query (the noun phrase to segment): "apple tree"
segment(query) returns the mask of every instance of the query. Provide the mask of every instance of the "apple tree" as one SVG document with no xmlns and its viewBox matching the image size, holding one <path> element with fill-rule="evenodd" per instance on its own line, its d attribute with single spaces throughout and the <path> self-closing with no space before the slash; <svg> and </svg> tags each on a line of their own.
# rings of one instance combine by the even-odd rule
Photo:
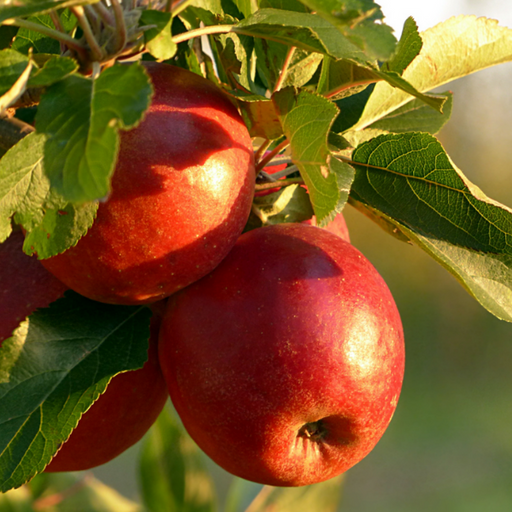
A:
<svg viewBox="0 0 512 512">
<path fill-rule="evenodd" d="M 204 277 L 224 258 L 241 233 L 279 224 L 310 222 L 327 229 L 339 219 L 347 203 L 399 240 L 416 245 L 452 274 L 475 300 L 501 320 L 512 322 L 512 210 L 484 195 L 451 160 L 436 135 L 450 118 L 454 95 L 441 86 L 474 72 L 512 60 L 512 31 L 489 19 L 459 15 L 420 34 L 412 17 L 406 21 L 398 41 L 374 0 L 20 0 L 0 6 L 0 249 L 18 237 L 17 257 L 28 265 L 0 273 L 0 308 L 19 299 L 26 308 L 0 318 L 14 323 L 0 342 L 0 484 L 0 511 L 15 503 L 42 508 L 54 498 L 90 511 L 98 500 L 113 510 L 214 510 L 213 485 L 198 449 L 165 408 L 147 436 L 139 464 L 143 505 L 126 502 L 95 478 L 44 472 L 63 444 L 79 429 L 81 417 L 112 388 L 118 374 L 135 374 L 146 363 L 151 321 L 160 315 L 150 304 L 172 293 L 129 302 L 106 300 L 81 292 L 59 275 L 64 259 L 99 227 L 101 214 L 114 199 L 114 172 L 124 161 L 136 166 L 140 155 L 124 156 L 124 149 L 139 140 L 160 96 L 150 66 L 169 65 L 201 78 L 221 96 L 246 133 L 234 146 L 244 156 L 251 187 L 244 186 L 243 206 L 230 202 L 228 209 L 246 212 L 234 231 L 218 235 L 218 240 L 233 240 L 219 257 L 209 253 L 204 259 L 214 263 L 192 279 Z M 300 489 L 261 488 L 240 478 L 234 482 L 225 507 L 239 511 L 258 492 L 250 510 L 335 510 L 342 475 L 330 480 Z M 42 277 L 24 278 L 26 268 L 39 260 L 65 284 L 45 302 L 30 299 Z M 169 126 L 152 125 L 155 132 L 188 157 L 197 153 L 196 147 L 179 139 L 186 130 L 178 121 Z M 177 233 L 198 222 L 209 199 L 197 192 L 177 227 L 160 224 Z M 204 178 L 226 202 L 243 188 L 231 178 L 222 183 L 210 175 Z M 121 246 L 126 237 L 135 240 L 146 216 L 132 205 L 131 231 L 118 232 Z M 195 119 L 203 141 L 213 141 L 211 119 Z M 194 246 L 186 256 L 194 265 L 204 246 Z M 133 178 L 131 195 L 145 187 Z M 168 194 L 178 194 L 180 186 L 176 181 Z M 128 279 L 119 266 L 119 279 Z M 159 231 L 158 221 L 149 232 Z M 207 243 L 216 249 L 216 238 Z"/>
</svg>

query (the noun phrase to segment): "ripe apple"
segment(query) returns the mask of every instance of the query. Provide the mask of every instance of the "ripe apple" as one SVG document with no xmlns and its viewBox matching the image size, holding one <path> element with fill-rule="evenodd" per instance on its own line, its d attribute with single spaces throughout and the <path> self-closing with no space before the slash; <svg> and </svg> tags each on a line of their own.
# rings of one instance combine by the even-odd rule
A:
<svg viewBox="0 0 512 512">
<path fill-rule="evenodd" d="M 175 292 L 207 274 L 225 257 L 242 231 L 250 212 L 255 182 L 253 154 L 250 136 L 236 109 L 224 93 L 211 82 L 185 69 L 154 62 L 144 64 L 154 86 L 154 97 L 144 120 L 134 129 L 122 133 L 117 165 L 113 176 L 111 195 L 105 203 L 100 204 L 94 225 L 78 244 L 59 255 L 43 260 L 43 265 L 72 289 L 91 299 L 114 304 L 138 304 L 155 302 Z"/>
<path fill-rule="evenodd" d="M 142 369 L 119 374 L 113 378 L 106 390 L 82 417 L 77 427 L 45 471 L 71 471 L 88 469 L 111 460 L 139 440 L 154 422 L 166 402 L 168 394 L 158 361 L 157 342 L 159 328 L 163 312 L 164 301 L 152 304 L 151 335 L 147 362 Z M 45 307 L 62 296 L 68 288 L 43 267 L 40 261 L 23 253 L 22 249 L 24 238 L 23 232 L 18 231 L 13 233 L 0 247 L 0 345 L 25 318 L 39 308 Z"/>
<path fill-rule="evenodd" d="M 324 228 L 342 238 L 348 242 L 350 242 L 349 230 L 344 217 L 342 213 L 338 213 L 332 221 L 328 224 Z M 262 170 L 269 175 L 277 173 L 286 168 L 287 164 L 273 164 L 271 163 Z M 255 197 L 264 196 L 279 190 L 279 188 L 272 189 L 255 192 Z M 303 223 L 315 226 L 317 225 L 316 216 L 314 216 L 310 219 L 303 221 Z"/>
<path fill-rule="evenodd" d="M 212 273 L 170 298 L 160 331 L 159 358 L 172 401 L 187 430 L 200 447 L 223 468 L 240 477 L 265 484 L 281 486 L 299 486 L 323 481 L 346 471 L 369 453 L 387 428 L 397 404 L 404 372 L 404 344 L 400 317 L 388 287 L 375 269 L 364 256 L 346 241 L 323 229 L 302 224 L 280 224 L 253 230 L 242 235 L 230 253 Z"/>
<path fill-rule="evenodd" d="M 113 377 L 106 390 L 82 416 L 77 426 L 46 468 L 45 472 L 79 471 L 89 469 L 110 461 L 139 441 L 156 420 L 167 400 L 168 394 L 158 360 L 157 340 L 161 319 L 161 312 L 156 308 L 161 308 L 163 301 L 152 305 L 153 315 L 151 322 L 151 336 L 149 341 L 148 360 L 141 369 L 121 373 Z"/>
<path fill-rule="evenodd" d="M 15 231 L 0 247 L 0 346 L 5 339 L 9 338 L 23 320 L 38 308 L 46 307 L 52 302 L 63 296 L 68 287 L 61 282 L 45 269 L 37 258 L 27 256 L 22 250 L 25 235 L 20 231 Z"/>
</svg>

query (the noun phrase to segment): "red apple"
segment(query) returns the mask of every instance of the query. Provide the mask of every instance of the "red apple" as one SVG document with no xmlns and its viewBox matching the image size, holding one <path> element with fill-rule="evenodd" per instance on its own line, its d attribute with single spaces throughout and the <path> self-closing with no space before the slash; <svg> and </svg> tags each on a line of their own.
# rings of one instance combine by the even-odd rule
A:
<svg viewBox="0 0 512 512">
<path fill-rule="evenodd" d="M 162 314 L 155 310 L 151 322 L 151 336 L 149 341 L 148 360 L 141 369 L 122 373 L 113 377 L 106 390 L 82 416 L 77 426 L 46 468 L 45 472 L 79 471 L 89 469 L 110 461 L 140 440 L 156 420 L 166 402 L 168 395 L 158 360 L 157 340 Z M 159 302 L 153 306 L 160 306 Z"/>
<path fill-rule="evenodd" d="M 338 213 L 332 221 L 328 224 L 324 228 L 342 238 L 348 242 L 350 242 L 350 237 L 348 228 L 344 217 L 342 213 Z M 287 164 L 270 164 L 263 169 L 263 171 L 270 175 L 277 173 L 285 169 Z M 255 192 L 255 197 L 264 196 L 277 191 L 281 189 L 278 188 Z M 317 225 L 316 216 L 313 216 L 312 218 L 302 222 L 315 226 Z"/>
<path fill-rule="evenodd" d="M 219 88 L 209 81 L 187 70 L 161 63 L 144 63 L 153 83 L 155 93 L 150 107 L 143 122 L 135 129 L 122 133 L 118 162 L 112 179 L 112 192 L 108 200 L 100 205 L 95 223 L 77 245 L 61 254 L 42 261 L 45 267 L 72 289 L 94 300 L 118 304 L 138 304 L 155 302 L 175 292 L 207 274 L 225 257 L 242 231 L 250 212 L 255 180 L 252 144 L 247 130 L 235 107 Z"/>
<path fill-rule="evenodd" d="M 45 269 L 37 258 L 27 256 L 22 250 L 24 236 L 21 230 L 13 233 L 4 243 L 0 244 L 0 346 L 5 339 L 9 338 L 23 320 L 38 308 L 45 307 L 62 296 L 68 288 Z"/>
<path fill-rule="evenodd" d="M 168 397 L 167 389 L 158 363 L 157 350 L 158 331 L 162 317 L 164 300 L 152 305 L 151 336 L 147 362 L 142 369 L 119 374 L 113 378 L 105 392 L 82 417 L 77 427 L 45 471 L 70 471 L 88 469 L 111 460 L 139 440 L 157 418 Z M 15 232 L 4 243 L 0 244 L 0 345 L 24 319 L 38 308 L 46 307 L 52 302 L 61 297 L 68 288 L 43 267 L 40 261 L 23 253 L 22 248 L 24 237 L 21 232 Z"/>
<path fill-rule="evenodd" d="M 228 256 L 212 273 L 169 299 L 159 337 L 159 358 L 172 400 L 187 430 L 200 447 L 223 468 L 240 477 L 269 485 L 296 486 L 320 482 L 346 471 L 369 453 L 387 428 L 398 401 L 404 370 L 404 344 L 400 317 L 390 292 L 380 275 L 362 254 L 344 240 L 323 229 L 302 224 L 280 224 L 253 230 L 242 235 Z"/>
</svg>

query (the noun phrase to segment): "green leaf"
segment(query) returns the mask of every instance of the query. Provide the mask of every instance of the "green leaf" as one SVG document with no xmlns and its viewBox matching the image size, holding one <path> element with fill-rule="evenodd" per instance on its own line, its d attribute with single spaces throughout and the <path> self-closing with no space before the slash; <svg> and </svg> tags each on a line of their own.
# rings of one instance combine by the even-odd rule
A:
<svg viewBox="0 0 512 512">
<path fill-rule="evenodd" d="M 309 197 L 308 193 L 304 188 L 299 185 L 291 185 L 280 189 L 276 192 L 262 196 L 255 196 L 252 212 L 244 231 L 247 231 L 268 225 L 284 223 L 298 223 L 310 219 L 314 214 Z M 254 208 L 258 209 L 259 216 L 254 213 Z"/>
<path fill-rule="evenodd" d="M 280 9 L 280 10 L 301 12 L 306 13 L 310 11 L 303 3 L 298 0 L 260 0 L 259 5 L 260 9 L 269 8 Z"/>
<path fill-rule="evenodd" d="M 61 9 L 72 6 L 96 3 L 99 0 L 17 0 L 19 1 L 9 3 L 9 5 L 0 6 L 0 22 L 11 18 L 20 17 L 25 17 L 36 14 L 41 14 L 56 9 Z"/>
<path fill-rule="evenodd" d="M 347 199 L 353 177 L 353 169 L 333 156 L 329 151 L 328 142 L 328 134 L 335 118 L 338 114 L 338 109 L 333 103 L 322 97 L 305 91 L 296 94 L 293 89 L 287 88 L 275 94 L 272 99 L 276 107 L 285 134 L 290 144 L 293 162 L 298 167 L 308 189 L 318 225 L 323 226 L 333 219 L 343 208 Z"/>
<path fill-rule="evenodd" d="M 44 259 L 61 253 L 76 244 L 92 225 L 96 216 L 98 205 L 92 202 L 76 205 L 69 203 L 59 207 L 49 197 L 42 220 L 36 225 L 31 225 L 26 216 L 15 216 L 16 221 L 24 226 L 30 226 L 30 230 L 26 235 L 23 249 L 26 254 L 31 255 L 36 253 L 39 259 Z"/>
<path fill-rule="evenodd" d="M 231 487 L 227 499 L 226 512 L 242 512 L 250 509 L 251 512 L 268 512 L 272 511 L 281 512 L 336 512 L 341 498 L 342 485 L 344 474 L 321 483 L 307 486 L 293 488 L 262 486 L 236 478 Z M 253 495 L 259 486 L 260 490 L 249 507 L 242 498 L 249 494 Z"/>
<path fill-rule="evenodd" d="M 112 306 L 89 300 L 73 292 L 67 292 L 65 297 L 55 302 L 48 308 L 38 310 L 19 326 L 12 337 L 4 342 L 0 351 L 0 468 L 0 490 L 4 492 L 25 483 L 48 464 L 60 445 L 68 438 L 81 416 L 103 392 L 111 378 L 119 372 L 140 368 L 147 358 L 150 311 L 147 307 Z"/>
<path fill-rule="evenodd" d="M 166 60 L 171 58 L 176 54 L 177 46 L 173 41 L 171 32 L 172 18 L 172 14 L 168 12 L 164 12 L 148 9 L 142 12 L 139 22 L 140 25 L 155 25 L 157 26 L 144 32 L 146 47 L 150 54 L 158 60 Z"/>
<path fill-rule="evenodd" d="M 213 483 L 203 465 L 202 454 L 195 444 L 182 428 L 165 408 L 156 422 L 152 427 L 145 439 L 140 459 L 139 472 L 143 502 L 149 512 L 212 512 L 216 509 Z"/>
<path fill-rule="evenodd" d="M 90 201 L 106 197 L 109 192 L 109 183 L 114 170 L 119 144 L 118 129 L 128 129 L 136 126 L 149 105 L 152 90 L 149 78 L 140 64 L 115 65 L 107 69 L 94 81 L 77 75 L 73 75 L 51 86 L 42 97 L 36 118 L 36 126 L 38 131 L 47 135 L 44 153 L 45 169 L 53 186 L 67 201 L 80 202 Z"/>
<path fill-rule="evenodd" d="M 50 183 L 43 166 L 43 150 L 46 138 L 43 134 L 33 133 L 23 139 L 6 153 L 0 162 L 0 242 L 4 241 L 12 231 L 11 219 L 14 214 L 16 222 L 22 225 L 27 232 L 24 249 L 29 255 L 36 251 L 41 258 L 55 255 L 76 244 L 93 223 L 97 207 L 96 203 L 87 203 L 75 206 L 69 204 L 58 194 L 50 191 Z"/>
<path fill-rule="evenodd" d="M 191 0 L 186 9 L 179 14 L 180 17 L 188 29 L 199 28 L 201 21 L 206 26 L 230 23 L 234 23 L 237 18 L 224 11 L 224 5 L 227 5 L 227 2 L 221 2 L 221 0 Z"/>
<path fill-rule="evenodd" d="M 405 70 L 402 77 L 418 91 L 424 92 L 481 69 L 512 60 L 512 29 L 499 26 L 497 21 L 473 16 L 458 16 L 421 33 L 423 44 L 421 52 Z M 368 126 L 408 102 L 412 98 L 404 91 L 393 87 L 389 84 L 378 83 L 359 120 L 353 127 L 358 130 Z"/>
<path fill-rule="evenodd" d="M 24 28 L 20 28 L 12 45 L 13 49 L 25 54 L 27 54 L 31 48 L 34 53 L 53 54 L 61 54 L 61 49 L 60 42 L 37 31 Z M 76 19 L 68 10 L 64 10 L 59 17 L 62 27 L 66 32 L 70 32 L 76 24 Z M 32 16 L 27 19 L 28 21 L 39 24 L 47 28 L 55 30 L 55 26 L 49 14 L 41 14 L 36 16 Z"/>
<path fill-rule="evenodd" d="M 253 39 L 249 37 L 231 33 L 217 37 L 223 49 L 219 51 L 219 55 L 224 71 L 234 78 L 246 89 L 255 93 L 264 93 L 264 91 L 254 83 L 255 75 L 254 70 L 254 66 L 252 65 L 254 44 Z"/>
<path fill-rule="evenodd" d="M 260 78 L 268 90 L 273 91 L 276 84 L 280 77 L 290 49 L 289 47 L 263 39 L 255 39 L 255 47 L 257 58 L 256 64 Z M 288 86 L 302 87 L 313 77 L 323 59 L 323 55 L 318 53 L 312 53 L 299 49 L 294 49 L 292 56 L 286 68 L 286 74 L 281 84 L 281 88 Z"/>
<path fill-rule="evenodd" d="M 350 40 L 363 50 L 368 56 L 370 60 L 386 60 L 390 58 L 396 48 L 396 39 L 392 33 L 393 29 L 381 22 L 384 18 L 380 7 L 372 0 L 300 0 L 307 6 L 335 26 Z"/>
<path fill-rule="evenodd" d="M 419 91 L 397 73 L 392 71 L 374 71 L 375 76 L 387 82 L 393 87 L 402 91 L 421 100 L 433 108 L 441 112 L 446 98 L 433 94 L 424 94 Z"/>
<path fill-rule="evenodd" d="M 390 60 L 383 65 L 383 69 L 395 72 L 402 75 L 404 71 L 416 57 L 422 49 L 423 43 L 416 24 L 413 18 L 409 17 L 405 22 L 400 40 L 399 41 L 394 54 Z"/>
<path fill-rule="evenodd" d="M 433 135 L 440 131 L 443 126 L 447 123 L 451 115 L 453 102 L 453 94 L 450 92 L 442 93 L 447 99 L 443 107 L 443 113 L 439 113 L 428 106 L 420 100 L 414 99 L 398 109 L 372 124 L 368 129 L 376 129 L 394 133 L 411 132 L 426 132 Z"/>
<path fill-rule="evenodd" d="M 236 32 L 261 38 L 300 48 L 309 52 L 316 52 L 328 55 L 336 59 L 344 58 L 365 64 L 369 57 L 358 47 L 350 41 L 330 23 L 317 15 L 292 11 L 283 11 L 276 9 L 260 9 L 251 16 L 235 25 Z"/>
<path fill-rule="evenodd" d="M 5 94 L 16 82 L 19 77 L 26 69 L 29 63 L 29 59 L 24 55 L 14 50 L 9 49 L 0 50 L 0 95 Z"/>
<path fill-rule="evenodd" d="M 242 21 L 236 25 L 234 31 L 297 47 L 310 52 L 318 52 L 332 57 L 335 61 L 344 59 L 361 66 L 372 72 L 375 80 L 385 80 L 393 86 L 421 99 L 434 108 L 441 112 L 444 98 L 421 93 L 397 73 L 393 71 L 381 71 L 370 63 L 372 57 L 360 49 L 330 23 L 316 15 L 293 12 L 286 12 L 273 9 L 263 9 L 258 11 L 248 19 Z"/>
<path fill-rule="evenodd" d="M 233 2 L 236 6 L 238 10 L 245 18 L 249 16 L 255 12 L 258 8 L 257 1 L 255 0 L 233 0 Z"/>
<path fill-rule="evenodd" d="M 42 169 L 41 163 L 43 146 L 46 138 L 39 134 L 33 133 L 23 139 L 15 146 L 9 150 L 0 162 L 0 243 L 6 240 L 12 230 L 11 223 L 11 217 L 17 212 L 29 218 L 42 219 L 44 203 L 49 192 L 49 183 Z"/>
<path fill-rule="evenodd" d="M 356 175 L 352 186 L 351 197 L 388 217 L 410 239 L 414 241 L 452 272 L 479 301 L 496 316 L 512 322 L 512 210 L 487 198 L 478 188 L 468 181 L 450 160 L 439 142 L 427 133 L 406 133 L 398 135 L 383 135 L 359 146 L 353 154 L 352 160 L 366 165 L 356 165 Z"/>
<path fill-rule="evenodd" d="M 29 87 L 43 87 L 51 85 L 65 78 L 78 70 L 78 65 L 76 61 L 68 57 L 53 56 L 47 60 L 42 68 L 31 74 L 30 78 L 27 85 Z"/>
<path fill-rule="evenodd" d="M 345 60 L 334 60 L 328 57 L 325 57 L 322 64 L 322 70 L 317 87 L 317 93 L 327 97 L 333 100 L 339 100 L 362 91 L 370 84 L 381 79 L 376 77 L 374 71 Z"/>
</svg>

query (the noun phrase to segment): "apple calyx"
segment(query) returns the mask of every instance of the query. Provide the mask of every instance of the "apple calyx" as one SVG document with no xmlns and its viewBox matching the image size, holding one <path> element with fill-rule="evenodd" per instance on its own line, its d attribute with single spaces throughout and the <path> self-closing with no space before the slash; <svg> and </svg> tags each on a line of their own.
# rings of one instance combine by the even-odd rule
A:
<svg viewBox="0 0 512 512">
<path fill-rule="evenodd" d="M 314 442 L 320 443 L 325 437 L 329 433 L 324 422 L 321 418 L 320 420 L 306 423 L 300 428 L 298 433 L 298 437 L 302 437 Z"/>
</svg>

